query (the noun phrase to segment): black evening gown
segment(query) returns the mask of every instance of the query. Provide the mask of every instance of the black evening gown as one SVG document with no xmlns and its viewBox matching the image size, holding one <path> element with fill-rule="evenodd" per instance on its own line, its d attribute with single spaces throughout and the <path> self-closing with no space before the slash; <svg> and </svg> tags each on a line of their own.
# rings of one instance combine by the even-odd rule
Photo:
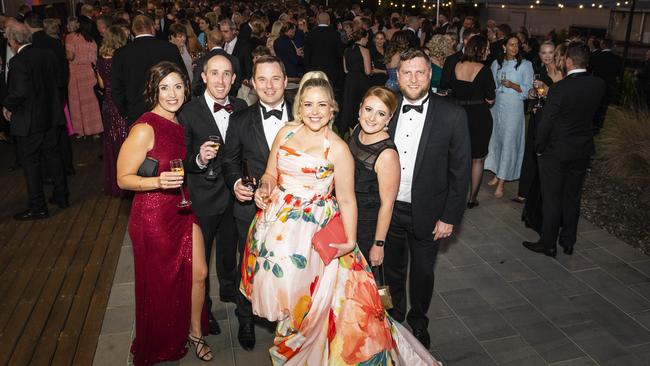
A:
<svg viewBox="0 0 650 366">
<path fill-rule="evenodd" d="M 377 175 L 374 170 L 376 161 L 382 152 L 387 149 L 396 149 L 394 142 L 389 138 L 371 144 L 365 145 L 359 140 L 359 134 L 361 129 L 358 124 L 349 139 L 348 145 L 354 158 L 355 168 L 355 191 L 358 213 L 357 238 L 358 245 L 365 258 L 369 259 L 369 251 L 375 239 L 375 234 L 378 214 L 381 202 L 379 194 L 379 189 Z"/>
<path fill-rule="evenodd" d="M 374 45 L 369 48 L 372 66 L 373 68 L 386 71 L 386 67 L 384 61 L 384 55 L 378 51 Z M 384 86 L 388 78 L 387 73 L 380 73 L 376 74 L 372 74 L 370 77 L 370 81 L 369 86 Z"/>
<path fill-rule="evenodd" d="M 537 126 L 542 117 L 543 108 L 535 108 L 533 107 L 531 111 L 526 134 L 524 156 L 520 178 L 518 192 L 518 196 L 526 198 L 522 214 L 522 220 L 528 228 L 531 228 L 541 235 L 542 219 L 542 200 L 539 175 L 537 157 L 534 147 L 536 131 Z M 552 85 L 553 81 L 548 75 L 544 67 L 539 69 L 540 80 L 548 86 Z M 531 101 L 530 106 L 536 104 L 536 101 Z"/>
<path fill-rule="evenodd" d="M 490 68 L 484 66 L 478 73 L 472 82 L 457 79 L 454 71 L 450 84 L 454 98 L 458 100 L 460 105 L 464 105 L 467 115 L 471 146 L 471 154 L 473 159 L 477 159 L 484 158 L 488 152 L 488 148 L 493 126 L 493 120 L 490 111 L 490 104 L 484 100 L 494 100 L 496 86 Z"/>
<path fill-rule="evenodd" d="M 341 113 L 341 117 L 337 126 L 339 134 L 343 135 L 351 128 L 357 124 L 358 118 L 358 113 L 361 100 L 368 87 L 369 79 L 365 73 L 363 59 L 359 44 L 354 44 L 345 50 L 344 54 L 344 58 L 348 73 L 346 74 Z"/>
</svg>

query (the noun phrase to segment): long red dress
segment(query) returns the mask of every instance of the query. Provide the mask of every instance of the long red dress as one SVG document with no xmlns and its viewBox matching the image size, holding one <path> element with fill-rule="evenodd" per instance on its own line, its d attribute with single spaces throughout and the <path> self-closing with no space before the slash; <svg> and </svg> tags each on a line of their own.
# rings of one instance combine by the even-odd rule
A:
<svg viewBox="0 0 650 366">
<path fill-rule="evenodd" d="M 192 263 L 192 224 L 198 222 L 190 209 L 181 209 L 177 207 L 181 197 L 179 188 L 136 193 L 132 205 L 128 229 L 133 245 L 135 270 L 136 322 L 136 335 L 131 348 L 134 364 L 139 366 L 180 359 L 187 353 L 185 343 L 189 331 L 191 311 Z M 186 153 L 182 126 L 148 111 L 140 117 L 136 123 L 145 123 L 153 128 L 155 137 L 154 147 L 147 155 L 159 160 L 158 172 L 170 171 L 169 160 L 184 158 Z"/>
</svg>

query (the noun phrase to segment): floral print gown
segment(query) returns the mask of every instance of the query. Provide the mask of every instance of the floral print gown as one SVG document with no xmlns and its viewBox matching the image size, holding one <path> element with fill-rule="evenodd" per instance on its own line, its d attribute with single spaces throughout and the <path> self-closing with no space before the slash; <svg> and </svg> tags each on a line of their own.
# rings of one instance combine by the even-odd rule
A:
<svg viewBox="0 0 650 366">
<path fill-rule="evenodd" d="M 330 141 L 325 137 L 322 157 L 313 156 L 285 145 L 300 127 L 285 136 L 277 156 L 278 183 L 271 195 L 272 201 L 265 211 L 260 210 L 252 222 L 242 263 L 241 291 L 251 300 L 254 314 L 277 322 L 276 336 L 270 354 L 274 365 L 429 365 L 438 364 L 424 347 L 401 325 L 390 318 L 384 310 L 370 267 L 358 249 L 325 265 L 311 245 L 312 236 L 339 212 L 336 200 L 332 195 L 334 166 L 327 158 Z"/>
</svg>

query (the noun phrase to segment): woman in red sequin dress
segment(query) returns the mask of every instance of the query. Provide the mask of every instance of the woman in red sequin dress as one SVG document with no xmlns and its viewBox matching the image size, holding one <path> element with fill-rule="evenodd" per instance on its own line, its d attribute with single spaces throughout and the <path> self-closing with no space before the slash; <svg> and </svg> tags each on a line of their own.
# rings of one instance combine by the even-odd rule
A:
<svg viewBox="0 0 650 366">
<path fill-rule="evenodd" d="M 201 232 L 195 217 L 190 208 L 179 208 L 184 173 L 170 172 L 170 160 L 184 158 L 186 154 L 182 127 L 176 119 L 176 112 L 189 96 L 187 79 L 177 66 L 169 62 L 161 62 L 150 69 L 145 92 L 147 102 L 152 110 L 142 115 L 132 127 L 120 151 L 117 164 L 117 177 L 119 188 L 136 191 L 132 206 L 128 229 L 133 245 L 135 267 L 136 335 L 131 348 L 134 365 L 147 365 L 179 359 L 187 353 L 187 343 L 196 347 L 196 356 L 205 361 L 211 360 L 213 356 L 202 336 L 207 327 L 207 314 L 203 311 L 205 279 L 207 272 Z M 137 176 L 138 169 L 147 156 L 158 160 L 158 176 L 152 177 Z M 203 144 L 200 152 L 202 160 L 206 161 L 214 157 L 216 152 L 209 144 Z"/>
</svg>

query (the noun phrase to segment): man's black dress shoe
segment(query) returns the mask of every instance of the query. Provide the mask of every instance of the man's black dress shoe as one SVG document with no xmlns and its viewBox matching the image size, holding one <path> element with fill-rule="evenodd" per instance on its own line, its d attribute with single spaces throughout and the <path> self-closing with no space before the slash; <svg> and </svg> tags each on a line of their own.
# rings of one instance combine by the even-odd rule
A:
<svg viewBox="0 0 650 366">
<path fill-rule="evenodd" d="M 216 320 L 211 312 L 208 312 L 209 329 L 209 333 L 213 335 L 219 335 L 221 332 L 221 330 L 217 320 Z"/>
<path fill-rule="evenodd" d="M 67 208 L 71 205 L 69 205 L 69 201 L 66 199 L 62 201 L 57 200 L 53 197 L 51 197 L 48 201 L 49 203 L 53 205 L 57 205 L 60 208 Z"/>
<path fill-rule="evenodd" d="M 530 250 L 534 252 L 541 253 L 550 257 L 556 258 L 557 249 L 550 249 L 543 245 L 542 243 L 538 242 L 533 242 L 523 241 L 523 246 Z"/>
<path fill-rule="evenodd" d="M 49 217 L 49 212 L 46 210 L 38 211 L 34 212 L 28 209 L 28 210 L 18 213 L 13 216 L 14 219 L 20 221 L 27 221 L 34 220 L 45 219 Z"/>
<path fill-rule="evenodd" d="M 559 245 L 563 247 L 563 253 L 568 255 L 572 255 L 573 253 L 573 249 L 574 245 L 571 245 L 559 243 L 561 244 Z"/>
<path fill-rule="evenodd" d="M 238 340 L 243 349 L 248 350 L 252 350 L 255 345 L 255 340 L 254 321 L 244 322 L 240 323 L 239 327 L 238 336 Z"/>
<path fill-rule="evenodd" d="M 416 339 L 426 348 L 429 349 L 430 347 L 430 336 L 426 328 L 416 328 L 414 329 L 413 330 L 413 334 Z"/>
</svg>

